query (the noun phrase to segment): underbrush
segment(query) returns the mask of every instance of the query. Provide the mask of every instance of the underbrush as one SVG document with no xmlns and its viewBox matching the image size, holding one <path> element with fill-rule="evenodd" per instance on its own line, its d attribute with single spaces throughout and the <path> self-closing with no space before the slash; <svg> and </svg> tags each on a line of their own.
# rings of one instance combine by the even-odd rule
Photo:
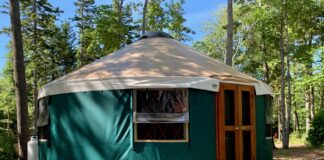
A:
<svg viewBox="0 0 324 160">
<path fill-rule="evenodd" d="M 16 160 L 18 157 L 14 147 L 14 145 L 16 142 L 14 135 L 2 132 L 1 130 L 0 132 L 0 160 Z"/>
</svg>

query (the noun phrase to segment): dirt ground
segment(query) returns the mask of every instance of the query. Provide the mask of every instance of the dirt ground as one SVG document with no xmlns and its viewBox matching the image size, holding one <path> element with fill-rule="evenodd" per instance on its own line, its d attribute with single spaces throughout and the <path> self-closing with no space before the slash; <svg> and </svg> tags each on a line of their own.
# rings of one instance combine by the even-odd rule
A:
<svg viewBox="0 0 324 160">
<path fill-rule="evenodd" d="M 283 149 L 279 148 L 279 146 L 282 146 L 277 144 L 276 145 L 278 148 L 274 150 L 274 155 L 273 159 L 276 160 L 324 160 L 324 148 L 314 148 L 304 145 L 290 145 L 290 149 Z"/>
</svg>

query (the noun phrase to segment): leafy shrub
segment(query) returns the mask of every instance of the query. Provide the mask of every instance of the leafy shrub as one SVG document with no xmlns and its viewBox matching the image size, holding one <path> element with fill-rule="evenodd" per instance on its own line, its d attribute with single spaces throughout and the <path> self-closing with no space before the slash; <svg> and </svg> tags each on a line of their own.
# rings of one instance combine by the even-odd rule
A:
<svg viewBox="0 0 324 160">
<path fill-rule="evenodd" d="M 289 139 L 289 143 L 292 144 L 299 145 L 303 145 L 307 143 L 306 139 L 307 137 L 308 136 L 304 133 L 299 133 L 295 131 L 296 132 L 291 133 Z"/>
<path fill-rule="evenodd" d="M 312 123 L 312 127 L 309 131 L 307 141 L 309 141 L 312 145 L 317 147 L 323 145 L 324 145 L 324 109 L 323 109 L 318 112 L 318 113 L 314 118 L 313 122 Z"/>
<path fill-rule="evenodd" d="M 4 133 L 3 131 L 0 131 L 0 160 L 16 160 L 18 157 L 14 147 L 15 141 L 16 143 L 15 137 L 11 134 Z"/>
</svg>

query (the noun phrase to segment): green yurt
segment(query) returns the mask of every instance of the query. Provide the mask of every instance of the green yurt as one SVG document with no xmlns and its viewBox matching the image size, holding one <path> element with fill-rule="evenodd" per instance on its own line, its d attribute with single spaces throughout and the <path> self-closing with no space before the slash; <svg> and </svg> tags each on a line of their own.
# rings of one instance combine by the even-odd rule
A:
<svg viewBox="0 0 324 160">
<path fill-rule="evenodd" d="M 272 159 L 272 137 L 271 133 L 272 125 L 272 89 L 266 84 L 256 79 L 242 73 L 187 46 L 182 44 L 163 32 L 152 32 L 144 35 L 137 41 L 109 55 L 95 61 L 77 70 L 47 84 L 39 90 L 39 113 L 37 121 L 38 129 L 39 160 L 74 160 L 78 159 L 97 160 L 105 159 L 112 160 L 184 160 L 243 159 Z"/>
</svg>

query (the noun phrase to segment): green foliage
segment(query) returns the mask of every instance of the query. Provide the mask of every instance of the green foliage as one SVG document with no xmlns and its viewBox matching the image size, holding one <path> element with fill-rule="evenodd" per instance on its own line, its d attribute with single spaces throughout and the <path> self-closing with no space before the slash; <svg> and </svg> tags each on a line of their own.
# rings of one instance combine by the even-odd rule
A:
<svg viewBox="0 0 324 160">
<path fill-rule="evenodd" d="M 306 138 L 307 138 L 307 134 L 303 133 L 294 132 L 290 134 L 290 138 L 289 142 L 290 144 L 299 145 L 303 145 L 307 143 Z"/>
<path fill-rule="evenodd" d="M 14 147 L 15 142 L 16 144 L 16 139 L 14 137 L 11 133 L 6 133 L 0 130 L 0 159 L 3 160 L 14 160 L 18 158 L 17 152 L 16 151 Z"/>
<path fill-rule="evenodd" d="M 77 7 L 76 14 L 72 19 L 75 23 L 76 21 L 76 26 L 79 30 L 78 37 L 79 35 L 78 43 L 79 47 L 77 50 L 77 56 L 76 54 L 77 60 L 77 66 L 80 67 L 85 65 L 94 60 L 93 55 L 96 55 L 96 51 L 99 50 L 93 46 L 93 43 L 91 47 L 90 45 L 94 38 L 92 35 L 94 25 L 95 9 L 94 0 L 79 0 L 73 4 Z"/>
<path fill-rule="evenodd" d="M 132 11 L 131 5 L 127 4 L 122 9 L 122 13 L 118 13 L 118 8 L 116 8 L 112 5 L 101 5 L 96 8 L 95 13 L 96 17 L 94 22 L 96 26 L 92 33 L 93 39 L 90 44 L 91 47 L 95 45 L 99 53 L 96 54 L 96 59 L 109 54 L 116 50 L 121 48 L 121 47 L 133 42 L 138 35 L 133 30 L 138 27 L 133 24 Z"/>
<path fill-rule="evenodd" d="M 21 1 L 20 9 L 22 26 L 23 41 L 28 91 L 28 99 L 30 126 L 32 126 L 33 120 L 34 100 L 38 97 L 34 93 L 40 87 L 49 82 L 91 62 L 101 57 L 109 54 L 120 48 L 133 42 L 139 37 L 139 20 L 138 16 L 141 3 L 125 1 L 121 4 L 122 0 L 113 0 L 112 4 L 96 5 L 94 0 L 78 0 L 75 2 L 76 10 L 75 16 L 66 21 L 60 21 L 59 17 L 62 12 L 59 8 L 53 7 L 48 0 L 29 0 L 25 1 Z M 15 139 L 11 138 L 16 134 L 16 110 L 14 86 L 13 79 L 11 41 L 8 45 L 9 50 L 6 65 L 0 73 L 0 115 L 0 159 L 16 159 L 15 152 L 12 147 Z M 184 0 L 160 0 L 149 2 L 147 15 L 148 25 L 148 31 L 167 31 L 179 40 L 185 41 L 190 39 L 189 34 L 195 33 L 183 24 L 187 21 L 183 17 L 184 12 L 182 7 Z M 0 3 L 1 10 L 1 13 L 8 13 L 9 9 L 8 2 Z M 10 30 L 7 28 L 0 30 L 0 34 L 9 34 Z M 75 26 L 72 26 L 72 21 Z"/>
<path fill-rule="evenodd" d="M 280 87 L 280 49 L 279 42 L 281 30 L 281 23 L 284 22 L 284 12 L 287 12 L 287 21 L 284 30 L 285 37 L 284 42 L 285 56 L 289 57 L 290 65 L 290 76 L 292 95 L 292 109 L 296 114 L 298 119 L 299 133 L 304 133 L 306 129 L 306 118 L 311 119 L 311 109 L 306 109 L 306 106 L 312 106 L 316 112 L 324 103 L 324 86 L 324 69 L 323 64 L 324 56 L 323 43 L 324 45 L 323 30 L 324 26 L 323 15 L 323 9 L 324 1 L 308 0 L 302 0 L 298 1 L 290 0 L 274 0 L 268 1 L 262 0 L 258 0 L 253 2 L 247 3 L 244 1 L 236 1 L 233 8 L 234 16 L 234 67 L 239 70 L 258 79 L 270 84 L 274 88 L 275 100 L 278 108 L 279 100 L 278 102 Z M 218 59 L 223 60 L 226 48 L 226 27 L 227 23 L 226 14 L 226 8 L 224 7 L 216 11 L 214 20 L 208 22 L 206 26 L 206 36 L 200 41 L 194 42 L 193 47 L 211 57 Z M 287 63 L 285 59 L 285 71 L 287 74 Z M 311 96 L 313 91 L 314 98 L 306 98 Z M 294 116 L 292 120 L 296 121 Z M 297 127 L 292 129 L 296 131 Z M 274 113 L 280 113 L 280 111 Z"/>
<path fill-rule="evenodd" d="M 312 145 L 317 147 L 318 146 L 324 145 L 324 109 L 323 109 L 319 111 L 315 117 L 312 123 L 312 127 L 309 131 L 307 139 Z"/>
<path fill-rule="evenodd" d="M 204 37 L 202 41 L 200 41 L 194 42 L 193 47 L 198 50 L 204 53 L 213 58 L 223 60 L 225 55 L 226 45 L 226 29 L 222 28 L 225 26 L 227 22 L 225 9 L 222 9 L 215 13 L 215 18 L 213 21 L 208 23 L 205 27 L 205 29 L 207 33 L 206 37 Z M 235 10 L 236 10 L 234 7 L 234 13 L 236 13 Z M 236 45 L 234 41 L 234 46 Z"/>
<path fill-rule="evenodd" d="M 12 66 L 12 62 L 8 60 L 3 70 L 3 74 L 0 78 L 0 132 L 4 131 L 12 133 L 15 133 L 16 129 L 16 108 L 15 93 L 13 83 Z M 11 57 L 10 53 L 6 56 Z"/>
<path fill-rule="evenodd" d="M 192 39 L 187 35 L 193 34 L 195 34 L 195 32 L 188 27 L 183 24 L 187 21 L 186 20 L 183 15 L 184 11 L 182 7 L 185 2 L 185 0 L 156 0 L 154 1 L 148 1 L 146 15 L 146 28 L 145 26 L 146 31 L 166 31 L 176 39 L 180 41 L 187 41 Z M 142 19 L 140 19 L 135 23 L 142 23 Z M 139 4 L 139 5 L 144 6 L 144 4 L 140 3 Z M 139 14 L 143 14 L 142 12 Z"/>
<path fill-rule="evenodd" d="M 76 50 L 74 49 L 75 39 L 75 35 L 72 27 L 68 21 L 64 21 L 66 22 L 62 23 L 58 31 L 56 32 L 58 32 L 53 39 L 54 40 L 55 40 L 54 44 L 56 44 L 61 47 L 56 47 L 57 51 L 56 64 L 56 68 L 59 68 L 57 75 L 62 76 L 76 69 Z"/>
<path fill-rule="evenodd" d="M 56 46 L 61 46 L 61 40 L 55 39 L 59 34 L 59 27 L 56 26 L 55 22 L 57 18 L 62 11 L 57 8 L 53 7 L 47 0 L 39 0 L 35 1 L 22 1 L 21 7 L 23 40 L 26 71 L 27 81 L 28 84 L 32 84 L 33 79 L 34 75 L 34 71 L 37 67 L 37 72 L 36 76 L 37 81 L 40 86 L 58 77 L 59 75 L 57 68 L 57 64 L 55 58 L 59 51 L 59 47 Z"/>
<path fill-rule="evenodd" d="M 128 3 L 121 6 L 120 5 L 118 0 L 114 0 L 113 4 L 105 5 L 94 6 L 94 1 L 92 0 L 83 1 L 79 0 L 75 4 L 77 7 L 77 11 L 75 16 L 73 19 L 77 24 L 76 26 L 79 30 L 79 38 L 77 50 L 77 66 L 80 67 L 93 61 L 101 57 L 109 54 L 125 45 L 132 43 L 139 35 L 134 31 L 139 27 L 132 22 L 134 21 L 132 16 L 135 9 L 134 5 L 132 3 Z"/>
<path fill-rule="evenodd" d="M 167 18 L 168 25 L 167 29 L 168 29 L 170 34 L 177 40 L 182 41 L 187 41 L 192 39 L 186 34 L 195 34 L 195 32 L 189 28 L 183 25 L 185 24 L 186 20 L 183 16 L 184 12 L 182 6 L 185 3 L 184 0 L 179 1 L 175 2 L 172 0 L 170 4 L 167 4 L 169 15 L 168 20 Z"/>
<path fill-rule="evenodd" d="M 147 7 L 147 14 L 146 12 L 147 23 L 146 30 L 149 31 L 163 31 L 163 29 L 165 29 L 167 25 L 167 18 L 163 7 L 163 3 L 165 6 L 166 0 L 155 0 L 153 1 L 149 1 Z"/>
</svg>

